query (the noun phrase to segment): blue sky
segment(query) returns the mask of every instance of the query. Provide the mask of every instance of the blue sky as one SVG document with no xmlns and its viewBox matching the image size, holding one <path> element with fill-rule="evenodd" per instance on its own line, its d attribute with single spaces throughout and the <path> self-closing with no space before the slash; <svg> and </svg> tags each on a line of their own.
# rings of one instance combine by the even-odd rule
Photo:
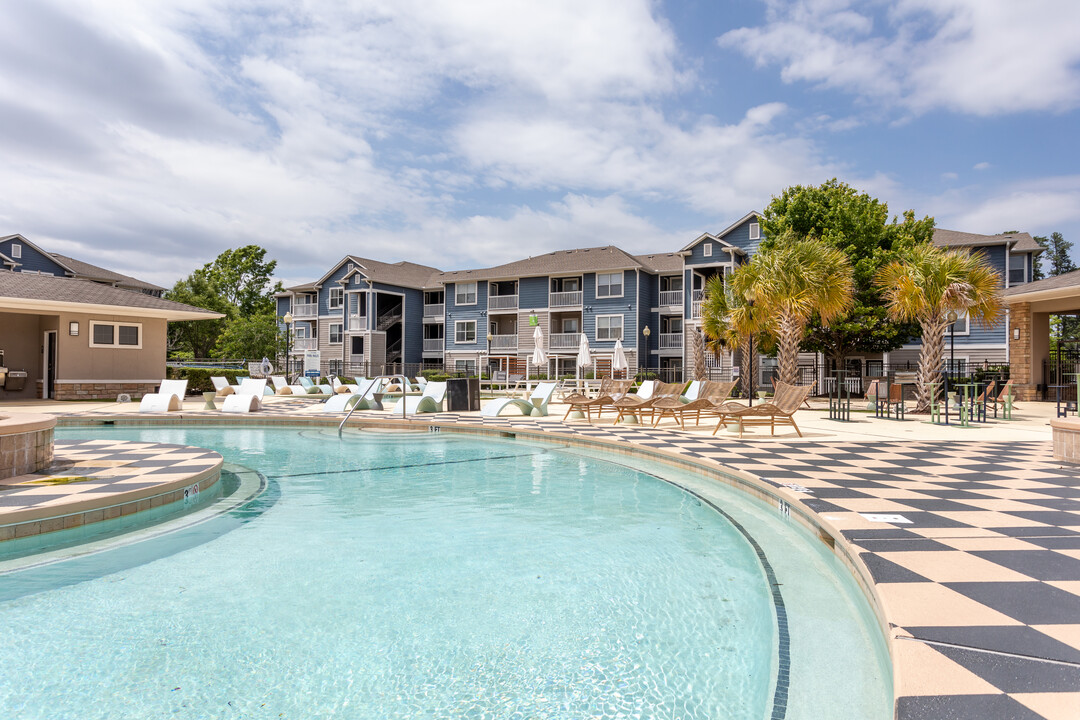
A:
<svg viewBox="0 0 1080 720">
<path fill-rule="evenodd" d="M 721 229 L 794 183 L 817 184 L 835 176 L 886 201 L 894 215 L 910 208 L 950 229 L 990 233 L 1014 229 L 1080 241 L 1080 177 L 1077 134 L 1080 99 L 1080 3 L 1070 0 L 894 0 L 753 0 L 662 2 L 643 0 L 472 0 L 468 2 L 331 0 L 88 0 L 80 3 L 19 0 L 0 5 L 7 43 L 0 59 L 0 233 L 20 232 L 44 247 L 167 285 L 228 248 L 255 242 L 268 248 L 286 284 L 316 278 L 347 252 L 389 261 L 406 259 L 448 269 L 488 265 L 559 248 L 614 243 L 634 253 L 678 248 L 704 231 Z"/>
</svg>

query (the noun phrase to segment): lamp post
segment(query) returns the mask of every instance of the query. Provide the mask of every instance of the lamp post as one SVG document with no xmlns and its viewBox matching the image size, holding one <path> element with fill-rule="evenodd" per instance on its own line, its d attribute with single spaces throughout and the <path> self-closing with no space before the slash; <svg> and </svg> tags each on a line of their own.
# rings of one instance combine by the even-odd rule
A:
<svg viewBox="0 0 1080 720">
<path fill-rule="evenodd" d="M 955 370 L 955 324 L 958 318 L 958 314 L 954 311 L 948 311 L 946 318 L 950 325 L 950 360 L 949 367 L 946 372 L 944 385 L 946 402 L 948 402 L 949 392 L 949 381 L 951 372 Z"/>
<path fill-rule="evenodd" d="M 649 359 L 649 349 L 648 344 L 651 331 L 648 325 L 643 328 L 642 333 L 645 338 L 646 345 L 645 350 L 646 364 Z"/>
<path fill-rule="evenodd" d="M 490 365 L 491 350 L 491 346 L 494 336 L 490 329 L 486 337 L 487 341 L 488 364 Z"/>
<path fill-rule="evenodd" d="M 285 368 L 286 379 L 288 380 L 290 375 L 290 362 L 291 358 L 290 354 L 291 336 L 291 326 L 294 320 L 291 312 L 287 311 L 282 318 L 286 329 L 286 345 Z"/>
</svg>

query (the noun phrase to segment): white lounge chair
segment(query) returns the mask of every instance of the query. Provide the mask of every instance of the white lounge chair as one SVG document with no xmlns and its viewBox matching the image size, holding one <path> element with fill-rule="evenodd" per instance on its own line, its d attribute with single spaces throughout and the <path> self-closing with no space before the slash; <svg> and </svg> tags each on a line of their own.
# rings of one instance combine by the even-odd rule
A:
<svg viewBox="0 0 1080 720">
<path fill-rule="evenodd" d="M 298 384 L 291 386 L 283 376 L 271 376 L 270 379 L 276 395 L 303 395 L 308 394 L 308 389 L 302 385 Z"/>
<path fill-rule="evenodd" d="M 188 381 L 184 380 L 162 380 L 158 392 L 144 395 L 140 403 L 139 412 L 165 412 L 182 410 L 183 399 L 186 393 Z"/>
<path fill-rule="evenodd" d="M 428 382 L 421 396 L 404 396 L 405 414 L 430 413 L 441 412 L 445 398 L 447 382 Z"/>
<path fill-rule="evenodd" d="M 356 384 L 350 384 L 342 383 L 337 376 L 331 377 L 331 386 L 335 394 L 336 393 L 346 393 L 344 392 L 355 394 L 360 392 L 360 387 Z"/>
<path fill-rule="evenodd" d="M 216 394 L 218 397 L 222 397 L 233 394 L 236 388 L 228 383 L 227 377 L 219 376 L 211 376 L 211 381 L 215 389 Z"/>
<path fill-rule="evenodd" d="M 417 391 L 421 391 L 427 386 L 428 380 L 423 376 L 415 376 L 413 379 L 413 389 Z"/>
<path fill-rule="evenodd" d="M 362 399 L 360 395 L 356 393 L 347 392 L 333 395 L 319 406 L 319 411 L 325 413 L 339 413 L 347 411 L 353 406 L 358 404 Z"/>
<path fill-rule="evenodd" d="M 239 391 L 225 398 L 221 408 L 222 412 L 237 413 L 247 413 L 261 409 L 263 395 L 266 388 L 266 380 L 247 378 L 241 383 Z"/>
<path fill-rule="evenodd" d="M 529 400 L 525 400 L 506 397 L 497 399 L 490 402 L 484 407 L 481 414 L 488 417 L 496 417 L 507 407 L 512 406 L 516 408 L 525 416 L 548 416 L 548 405 L 555 390 L 557 383 L 551 382 L 545 382 L 537 384 Z"/>
</svg>

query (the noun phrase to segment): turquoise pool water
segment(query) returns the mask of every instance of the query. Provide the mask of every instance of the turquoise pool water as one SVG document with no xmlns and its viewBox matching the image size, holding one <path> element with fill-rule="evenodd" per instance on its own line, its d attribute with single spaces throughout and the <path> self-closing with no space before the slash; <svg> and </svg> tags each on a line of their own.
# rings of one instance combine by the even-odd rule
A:
<svg viewBox="0 0 1080 720">
<path fill-rule="evenodd" d="M 268 476 L 268 491 L 244 509 L 141 543 L 0 576 L 0 708 L 11 718 L 638 718 L 891 717 L 888 672 L 879 637 L 844 571 L 807 536 L 771 511 L 710 482 L 710 496 L 696 497 L 659 478 L 690 487 L 702 479 L 664 468 L 625 466 L 625 461 L 552 445 L 446 436 L 337 435 L 317 430 L 170 428 L 59 430 L 59 437 L 109 437 L 201 445 Z"/>
</svg>

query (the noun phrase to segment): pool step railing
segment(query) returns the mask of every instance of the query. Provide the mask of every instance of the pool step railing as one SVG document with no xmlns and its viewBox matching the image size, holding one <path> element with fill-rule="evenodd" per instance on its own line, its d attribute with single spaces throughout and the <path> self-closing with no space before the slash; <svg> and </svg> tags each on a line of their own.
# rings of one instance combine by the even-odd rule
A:
<svg viewBox="0 0 1080 720">
<path fill-rule="evenodd" d="M 374 388 L 377 383 L 383 380 L 396 380 L 400 379 L 402 396 L 400 403 L 402 410 L 402 420 L 406 419 L 406 406 L 405 397 L 410 385 L 408 378 L 404 375 L 400 374 L 394 375 L 380 375 L 373 378 L 367 387 L 359 394 L 362 399 Z M 346 415 L 339 425 L 338 432 L 339 437 L 342 435 L 344 426 L 356 410 L 360 403 L 356 402 L 350 407 Z"/>
</svg>

